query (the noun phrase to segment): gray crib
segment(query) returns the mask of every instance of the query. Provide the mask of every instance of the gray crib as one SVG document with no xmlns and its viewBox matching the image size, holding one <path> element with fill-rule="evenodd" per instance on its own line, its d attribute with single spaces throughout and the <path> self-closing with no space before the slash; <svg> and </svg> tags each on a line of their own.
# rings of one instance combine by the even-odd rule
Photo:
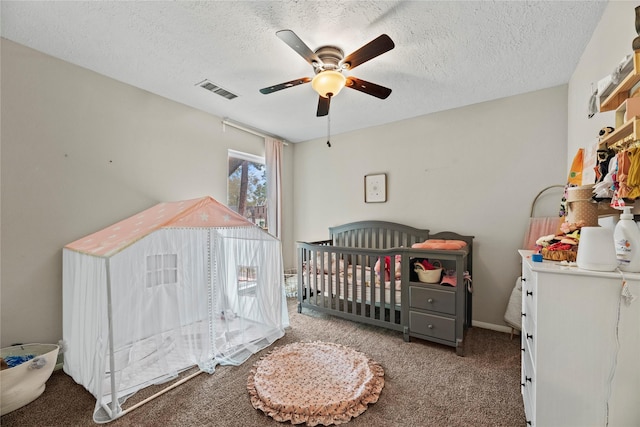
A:
<svg viewBox="0 0 640 427">
<path fill-rule="evenodd" d="M 428 230 L 385 221 L 360 221 L 329 228 L 330 240 L 310 243 L 298 242 L 298 313 L 307 308 L 352 320 L 402 332 L 405 342 L 413 337 L 454 347 L 458 355 L 464 355 L 464 332 L 471 326 L 472 300 L 471 278 L 472 268 L 473 236 L 465 236 L 452 232 L 444 232 L 433 234 Z M 447 286 L 420 282 L 413 271 L 415 262 L 420 259 L 439 260 L 445 271 L 455 270 L 456 286 Z M 452 239 L 465 241 L 467 246 L 459 250 L 438 250 L 412 249 L 411 245 L 428 239 Z"/>
</svg>

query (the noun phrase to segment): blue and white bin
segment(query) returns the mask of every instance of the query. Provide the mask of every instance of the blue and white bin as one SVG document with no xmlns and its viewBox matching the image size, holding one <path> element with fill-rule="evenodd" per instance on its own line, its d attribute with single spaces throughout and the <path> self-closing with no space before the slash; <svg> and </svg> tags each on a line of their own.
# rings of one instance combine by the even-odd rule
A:
<svg viewBox="0 0 640 427">
<path fill-rule="evenodd" d="M 49 344 L 22 344 L 0 349 L 0 355 L 10 367 L 0 371 L 0 414 L 4 415 L 24 406 L 38 398 L 45 391 L 45 384 L 51 375 L 56 365 L 59 349 L 59 345 Z"/>
</svg>

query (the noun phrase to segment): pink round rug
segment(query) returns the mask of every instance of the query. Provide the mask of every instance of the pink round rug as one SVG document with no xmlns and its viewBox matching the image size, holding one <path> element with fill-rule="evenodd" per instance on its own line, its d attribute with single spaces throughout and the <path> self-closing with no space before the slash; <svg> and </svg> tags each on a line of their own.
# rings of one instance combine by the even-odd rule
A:
<svg viewBox="0 0 640 427">
<path fill-rule="evenodd" d="M 255 363 L 248 378 L 247 386 L 252 405 L 277 421 L 284 422 L 289 421 L 293 424 L 305 423 L 309 426 L 339 424 L 345 423 L 364 412 L 369 404 L 377 402 L 384 384 L 384 370 L 379 364 L 361 353 L 339 344 L 319 342 L 298 342 L 277 348 Z"/>
</svg>

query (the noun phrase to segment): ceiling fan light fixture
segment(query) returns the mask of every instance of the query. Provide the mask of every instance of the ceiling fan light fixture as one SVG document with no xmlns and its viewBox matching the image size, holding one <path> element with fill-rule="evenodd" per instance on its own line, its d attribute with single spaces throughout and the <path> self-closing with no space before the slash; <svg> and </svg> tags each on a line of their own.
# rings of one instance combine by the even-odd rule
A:
<svg viewBox="0 0 640 427">
<path fill-rule="evenodd" d="M 311 83 L 314 90 L 321 96 L 325 98 L 329 97 L 329 93 L 331 97 L 335 97 L 346 84 L 346 77 L 340 72 L 332 70 L 325 70 L 315 75 Z"/>
</svg>

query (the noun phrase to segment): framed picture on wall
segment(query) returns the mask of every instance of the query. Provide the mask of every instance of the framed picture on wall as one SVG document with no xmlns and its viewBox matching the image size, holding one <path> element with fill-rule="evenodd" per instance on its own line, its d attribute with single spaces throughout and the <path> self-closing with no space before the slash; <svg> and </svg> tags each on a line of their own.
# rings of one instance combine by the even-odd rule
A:
<svg viewBox="0 0 640 427">
<path fill-rule="evenodd" d="M 375 174 L 365 175 L 364 179 L 365 197 L 365 202 L 367 203 L 386 202 L 386 174 L 382 173 L 383 174 Z"/>
</svg>

